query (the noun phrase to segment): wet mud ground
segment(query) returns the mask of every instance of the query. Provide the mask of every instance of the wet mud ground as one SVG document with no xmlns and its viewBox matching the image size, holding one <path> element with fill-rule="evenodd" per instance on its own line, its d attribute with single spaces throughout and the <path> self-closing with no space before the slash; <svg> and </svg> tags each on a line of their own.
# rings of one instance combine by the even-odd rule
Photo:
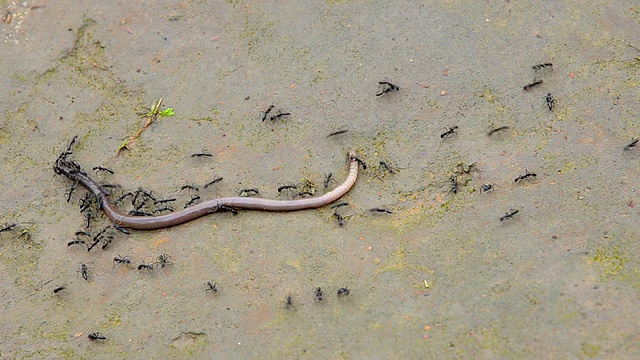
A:
<svg viewBox="0 0 640 360">
<path fill-rule="evenodd" d="M 640 239 L 638 189 L 640 148 L 624 149 L 639 134 L 638 117 L 640 54 L 640 8 L 629 1 L 483 1 L 373 2 L 357 1 L 295 2 L 184 2 L 0 1 L 3 19 L 0 48 L 0 157 L 0 224 L 18 224 L 0 235 L 0 354 L 2 358 L 394 358 L 637 358 L 640 354 Z M 67 245 L 78 229 L 95 233 L 110 222 L 99 215 L 87 230 L 78 206 L 85 193 L 80 188 L 66 201 L 72 182 L 52 171 L 53 162 L 76 134 L 73 159 L 100 182 L 118 184 L 115 195 L 143 187 L 164 198 L 178 197 L 175 208 L 181 208 L 191 194 L 178 191 L 185 184 L 201 185 L 220 175 L 225 180 L 198 193 L 203 199 L 233 195 L 239 188 L 259 188 L 263 197 L 276 198 L 279 185 L 311 179 L 322 194 L 324 174 L 332 171 L 337 186 L 346 176 L 345 154 L 354 149 L 368 166 L 344 200 L 351 205 L 340 210 L 347 224 L 339 227 L 329 208 L 288 213 L 245 212 L 215 214 L 169 229 L 118 234 L 106 249 Z M 118 155 L 119 146 L 146 123 L 139 113 L 159 100 L 176 115 L 157 119 Z M 135 267 L 167 253 L 173 264 L 147 273 Z M 292 115 L 273 121 L 260 122 L 260 113 L 271 105 Z M 377 97 L 378 82 L 387 79 L 401 89 Z M 134 261 L 130 266 L 113 264 L 119 254 Z M 113 169 L 114 175 L 89 170 L 98 164 Z M 443 140 L 439 134 L 456 125 L 458 133 Z M 461 174 L 459 164 L 474 164 L 478 170 Z M 392 175 L 377 166 L 381 160 L 397 169 Z M 371 214 L 371 207 L 389 208 L 394 214 Z M 89 341 L 92 331 L 106 335 L 107 341 Z M 208 150 L 213 157 L 191 159 L 190 154 Z M 76 270 L 83 263 L 88 265 L 88 282 Z M 556 97 L 554 110 L 548 110 L 545 94 Z M 532 65 L 553 62 L 552 69 L 533 70 Z M 450 176 L 458 176 L 458 192 L 451 192 Z M 487 132 L 502 125 L 511 128 L 489 137 Z M 335 292 L 346 285 L 351 293 L 339 299 Z M 495 190 L 481 194 L 481 184 L 495 184 Z M 206 291 L 208 280 L 218 284 L 219 292 Z M 315 287 L 323 288 L 323 302 L 315 300 Z M 511 209 L 520 210 L 513 218 L 499 221 Z M 544 82 L 524 92 L 536 76 Z M 513 182 L 528 171 L 538 176 Z M 329 138 L 328 133 L 343 129 L 349 131 Z"/>
</svg>

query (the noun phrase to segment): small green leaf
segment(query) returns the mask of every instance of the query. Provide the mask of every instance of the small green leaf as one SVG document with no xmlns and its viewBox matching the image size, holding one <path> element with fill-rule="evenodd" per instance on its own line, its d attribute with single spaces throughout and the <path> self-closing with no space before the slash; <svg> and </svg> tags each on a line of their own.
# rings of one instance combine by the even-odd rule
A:
<svg viewBox="0 0 640 360">
<path fill-rule="evenodd" d="M 159 115 L 165 117 L 173 116 L 174 115 L 174 111 L 173 108 L 168 108 L 159 112 Z"/>
</svg>

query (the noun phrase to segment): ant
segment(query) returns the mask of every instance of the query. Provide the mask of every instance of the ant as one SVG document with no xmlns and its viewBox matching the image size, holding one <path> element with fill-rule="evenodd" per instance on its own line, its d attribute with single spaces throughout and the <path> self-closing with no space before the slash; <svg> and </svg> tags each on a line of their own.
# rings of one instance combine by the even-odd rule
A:
<svg viewBox="0 0 640 360">
<path fill-rule="evenodd" d="M 239 196 L 244 197 L 248 197 L 256 195 L 259 195 L 259 190 L 256 188 L 251 188 L 247 189 L 243 189 L 238 192 Z"/>
<path fill-rule="evenodd" d="M 333 175 L 330 171 L 329 173 L 325 175 L 325 179 L 323 184 L 325 189 L 327 189 L 333 177 Z"/>
<path fill-rule="evenodd" d="M 124 227 L 114 224 L 113 223 L 113 227 L 118 231 L 127 235 L 131 234 L 129 233 L 131 232 L 127 229 L 129 228 Z"/>
<path fill-rule="evenodd" d="M 158 200 L 153 196 L 152 192 L 149 192 L 141 188 L 140 188 L 136 191 L 136 195 L 137 197 L 140 193 L 141 194 L 145 196 L 154 201 Z M 133 202 L 135 202 L 135 197 L 134 200 Z"/>
<path fill-rule="evenodd" d="M 338 297 L 342 297 L 347 296 L 350 294 L 350 290 L 346 287 L 338 289 L 337 294 Z"/>
<path fill-rule="evenodd" d="M 176 198 L 171 198 L 169 199 L 162 199 L 154 201 L 154 205 L 161 204 L 167 204 L 167 203 L 176 201 Z"/>
<path fill-rule="evenodd" d="M 134 194 L 130 192 L 129 192 L 116 199 L 115 204 L 116 205 L 120 202 L 124 200 L 126 197 L 130 196 L 134 196 Z"/>
<path fill-rule="evenodd" d="M 86 228 L 89 228 L 91 224 L 92 214 L 92 213 L 89 208 L 89 211 L 86 212 L 84 216 L 85 216 L 85 222 Z"/>
<path fill-rule="evenodd" d="M 507 213 L 499 219 L 501 220 L 499 221 L 503 221 L 511 218 L 519 212 L 519 210 L 517 210 L 511 209 L 509 213 Z"/>
<path fill-rule="evenodd" d="M 77 182 L 73 184 L 70 189 L 69 192 L 65 193 L 67 201 L 69 204 L 72 195 L 73 193 L 76 189 Z"/>
<path fill-rule="evenodd" d="M 321 288 L 319 287 L 318 286 L 315 290 L 315 295 L 316 299 L 318 302 L 322 302 L 323 300 L 323 293 Z"/>
<path fill-rule="evenodd" d="M 333 215 L 337 220 L 340 227 L 344 226 L 345 224 L 344 218 L 336 211 L 334 211 Z"/>
<path fill-rule="evenodd" d="M 639 141 L 639 139 L 634 138 L 631 143 L 628 144 L 625 148 L 625 150 L 631 150 L 636 147 Z M 14 225 L 15 227 L 15 224 Z"/>
<path fill-rule="evenodd" d="M 102 340 L 107 340 L 106 336 L 98 332 L 94 332 L 90 334 L 89 333 L 88 337 L 91 341 Z"/>
<path fill-rule="evenodd" d="M 55 288 L 53 291 L 54 294 L 58 294 L 66 290 L 67 288 L 65 286 L 62 286 Z"/>
<path fill-rule="evenodd" d="M 170 206 L 164 206 L 166 207 L 159 208 L 153 211 L 154 215 L 156 213 L 159 213 L 165 211 L 173 212 L 175 210 Z"/>
<path fill-rule="evenodd" d="M 190 200 L 185 204 L 184 208 L 186 208 L 192 205 L 198 200 L 200 200 L 200 196 L 196 195 L 192 195 Z"/>
<path fill-rule="evenodd" d="M 495 189 L 496 184 L 495 183 L 493 184 L 482 184 L 480 190 L 481 188 L 481 192 L 489 192 L 487 191 Z"/>
<path fill-rule="evenodd" d="M 398 91 L 400 90 L 399 86 L 393 84 L 386 80 L 384 81 L 378 81 L 379 87 L 378 93 L 376 93 L 376 96 L 381 96 L 385 94 L 387 94 L 393 91 Z"/>
<path fill-rule="evenodd" d="M 379 164 L 379 168 L 387 171 L 391 174 L 397 173 L 396 172 L 396 170 L 394 169 L 384 161 L 380 161 Z"/>
<path fill-rule="evenodd" d="M 77 273 L 80 273 L 84 280 L 87 281 L 89 276 L 88 269 L 87 265 L 83 263 L 83 264 L 80 265 L 77 271 Z"/>
<path fill-rule="evenodd" d="M 137 269 L 140 271 L 145 270 L 152 272 L 154 268 L 153 267 L 153 263 L 148 263 L 150 264 L 141 263 L 143 264 L 138 265 Z"/>
<path fill-rule="evenodd" d="M 295 309 L 295 306 L 293 304 L 292 295 L 288 295 L 286 298 L 286 305 L 284 305 L 288 308 L 292 308 Z"/>
<path fill-rule="evenodd" d="M 129 260 L 127 256 L 123 257 L 119 255 L 118 257 L 114 257 L 113 259 L 114 265 L 115 267 L 115 264 L 131 264 L 131 260 Z"/>
<path fill-rule="evenodd" d="M 209 287 L 206 290 L 206 292 L 211 291 L 214 293 L 217 293 L 218 291 L 218 285 L 217 283 L 213 283 L 210 281 L 209 281 L 205 284 Z"/>
<path fill-rule="evenodd" d="M 262 112 L 261 119 L 262 123 L 263 122 L 266 120 L 267 116 L 271 111 L 274 107 L 273 103 L 272 105 L 269 106 L 269 107 L 266 111 Z"/>
<path fill-rule="evenodd" d="M 452 184 L 451 191 L 452 192 L 455 194 L 458 192 L 459 188 L 459 184 L 455 175 L 451 175 L 449 180 L 450 180 Z"/>
<path fill-rule="evenodd" d="M 278 110 L 278 114 L 274 115 L 270 117 L 270 120 L 273 121 L 281 117 L 288 116 L 290 115 L 290 112 L 283 112 L 282 110 Z"/>
<path fill-rule="evenodd" d="M 350 205 L 346 202 L 342 202 L 340 203 L 334 204 L 329 208 L 333 209 L 344 206 L 346 206 Z"/>
<path fill-rule="evenodd" d="M 551 67 L 554 65 L 551 63 L 541 63 L 543 64 L 539 64 L 532 66 L 532 70 L 533 69 L 536 71 L 543 69 L 544 68 Z"/>
<path fill-rule="evenodd" d="M 544 98 L 546 99 L 549 110 L 552 111 L 555 105 L 555 99 L 552 95 L 551 93 L 547 93 L 546 97 Z"/>
<path fill-rule="evenodd" d="M 369 211 L 377 213 L 380 213 L 393 214 L 393 211 L 387 209 L 381 208 L 373 208 L 369 210 Z"/>
<path fill-rule="evenodd" d="M 456 134 L 456 129 L 458 129 L 458 126 L 453 126 L 445 131 L 445 132 L 440 135 L 442 139 L 443 138 L 448 137 Z"/>
<path fill-rule="evenodd" d="M 216 211 L 223 211 L 230 212 L 234 215 L 237 215 L 238 213 L 239 212 L 235 209 L 231 207 L 223 205 L 219 205 L 221 206 L 218 206 Z"/>
<path fill-rule="evenodd" d="M 170 257 L 166 254 L 161 254 L 155 259 L 157 260 L 156 263 L 160 265 L 163 268 L 168 265 L 173 265 L 173 262 L 169 261 Z"/>
<path fill-rule="evenodd" d="M 366 170 L 367 166 L 365 162 L 362 160 L 354 156 L 352 159 L 353 160 L 354 160 L 358 162 L 358 164 L 362 166 L 364 170 Z"/>
<path fill-rule="evenodd" d="M 523 180 L 528 178 L 531 177 L 535 177 L 538 175 L 535 173 L 530 173 L 526 170 L 525 169 L 525 174 L 517 177 L 514 181 L 514 182 L 518 182 L 519 180 Z"/>
<path fill-rule="evenodd" d="M 182 191 L 186 189 L 188 190 L 199 191 L 199 188 L 197 186 L 193 185 L 190 185 L 188 184 L 181 187 L 180 191 Z"/>
<path fill-rule="evenodd" d="M 191 155 L 192 158 L 199 157 L 213 157 L 213 155 L 209 153 L 204 152 L 202 153 L 196 153 Z"/>
<path fill-rule="evenodd" d="M 8 224 L 10 225 L 6 225 L 4 228 L 0 229 L 0 233 L 3 232 L 12 230 L 13 228 L 17 226 L 17 224 Z"/>
<path fill-rule="evenodd" d="M 67 246 L 78 245 L 86 245 L 86 242 L 84 240 L 80 240 L 78 239 L 76 240 L 75 240 L 68 242 Z"/>
<path fill-rule="evenodd" d="M 102 171 L 107 172 L 111 174 L 114 174 L 114 171 L 108 168 L 101 166 L 97 166 L 92 169 L 92 170 L 96 171 L 96 174 L 98 171 Z"/>
<path fill-rule="evenodd" d="M 134 216 L 153 216 L 152 214 L 144 211 L 136 210 L 131 210 L 130 212 L 129 210 L 129 215 Z"/>
<path fill-rule="evenodd" d="M 280 193 L 285 190 L 297 190 L 297 186 L 295 185 L 282 185 L 276 190 Z"/>
<path fill-rule="evenodd" d="M 216 177 L 211 181 L 205 184 L 204 184 L 203 188 L 205 189 L 223 180 L 223 177 Z"/>
<path fill-rule="evenodd" d="M 529 90 L 535 86 L 542 84 L 543 81 L 541 80 L 536 80 L 531 83 L 526 85 L 523 87 L 524 91 L 528 91 Z"/>
<path fill-rule="evenodd" d="M 511 128 L 508 126 L 502 126 L 497 128 L 496 128 L 490 131 L 489 130 L 488 136 L 490 136 L 501 131 L 508 130 Z"/>
<path fill-rule="evenodd" d="M 333 132 L 326 136 L 329 137 L 330 137 L 341 134 L 348 132 L 348 130 L 338 130 Z"/>
</svg>

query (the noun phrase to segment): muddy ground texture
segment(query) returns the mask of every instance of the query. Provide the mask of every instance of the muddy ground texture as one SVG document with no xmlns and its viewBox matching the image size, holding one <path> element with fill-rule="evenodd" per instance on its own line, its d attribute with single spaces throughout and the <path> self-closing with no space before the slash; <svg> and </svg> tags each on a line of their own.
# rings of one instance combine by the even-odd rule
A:
<svg viewBox="0 0 640 360">
<path fill-rule="evenodd" d="M 639 135 L 640 8 L 630 2 L 463 1 L 405 2 L 328 1 L 311 5 L 296 1 L 224 2 L 172 1 L 163 2 L 27 1 L 20 3 L 0 0 L 0 153 L 2 170 L 0 180 L 0 260 L 0 356 L 10 358 L 397 358 L 640 358 L 640 243 L 639 210 L 640 146 L 629 146 Z M 247 212 L 214 214 L 174 228 L 125 234 L 113 229 L 81 187 L 69 194 L 74 183 L 52 171 L 53 162 L 77 134 L 72 156 L 97 182 L 114 185 L 113 198 L 143 187 L 178 210 L 197 195 L 201 200 L 236 194 L 239 189 L 258 188 L 263 198 L 289 197 L 276 188 L 309 180 L 316 195 L 336 187 L 346 176 L 345 155 L 351 149 L 368 165 L 338 211 L 346 223 L 340 227 L 331 208 L 288 213 Z M 152 106 L 162 98 L 161 114 L 147 126 Z M 261 121 L 261 114 L 273 104 L 271 116 L 286 111 L 291 115 Z M 376 97 L 382 80 L 400 87 Z M 107 338 L 91 341 L 88 336 L 96 331 Z M 218 177 L 225 179 L 205 189 L 202 185 Z M 149 200 L 140 210 L 159 210 Z M 525 91 L 522 87 L 539 79 L 543 82 Z M 114 173 L 91 170 L 97 166 L 109 167 Z M 130 259 L 130 264 L 113 262 L 114 257 Z M 351 291 L 344 297 L 336 293 L 345 286 Z M 167 253 L 166 267 L 156 258 Z M 335 178 L 324 187 L 326 173 Z M 213 156 L 190 157 L 203 151 Z M 87 227 L 86 211 L 94 215 Z M 550 111 L 547 93 L 555 100 Z M 509 127 L 489 136 L 489 130 Z M 440 137 L 456 125 L 455 133 Z"/>
</svg>

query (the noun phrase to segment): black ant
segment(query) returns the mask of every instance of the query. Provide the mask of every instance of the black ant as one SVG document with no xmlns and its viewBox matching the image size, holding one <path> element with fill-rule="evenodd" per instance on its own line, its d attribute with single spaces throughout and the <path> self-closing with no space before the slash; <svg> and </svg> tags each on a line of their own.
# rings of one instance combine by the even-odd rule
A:
<svg viewBox="0 0 640 360">
<path fill-rule="evenodd" d="M 455 175 L 451 175 L 449 180 L 450 180 L 452 184 L 451 191 L 452 192 L 455 194 L 458 192 L 459 188 L 459 184 Z"/>
<path fill-rule="evenodd" d="M 511 128 L 508 126 L 502 126 L 497 128 L 496 128 L 490 131 L 489 130 L 488 136 L 490 136 L 501 131 L 507 130 Z"/>
<path fill-rule="evenodd" d="M 633 138 L 631 143 L 628 144 L 625 148 L 625 150 L 631 150 L 636 147 L 639 141 L 639 139 L 637 139 Z"/>
<path fill-rule="evenodd" d="M 66 193 L 65 193 L 68 204 L 69 203 L 71 199 L 71 197 L 73 193 L 76 189 L 76 187 L 77 183 L 74 183 L 71 187 L 69 191 Z"/>
<path fill-rule="evenodd" d="M 191 155 L 192 158 L 199 157 L 213 157 L 213 155 L 209 153 L 204 152 L 202 153 L 196 153 Z"/>
<path fill-rule="evenodd" d="M 555 99 L 552 95 L 551 93 L 547 93 L 546 97 L 544 98 L 546 99 L 549 110 L 552 111 L 554 107 L 555 103 Z"/>
<path fill-rule="evenodd" d="M 120 256 L 116 257 L 113 258 L 114 266 L 117 264 L 131 264 L 131 260 L 129 260 L 127 256 L 123 257 L 119 255 Z"/>
<path fill-rule="evenodd" d="M 345 224 L 344 218 L 336 211 L 334 211 L 333 215 L 337 220 L 340 227 L 344 226 Z"/>
<path fill-rule="evenodd" d="M 342 202 L 340 203 L 334 204 L 329 207 L 332 209 L 333 209 L 344 206 L 347 206 L 350 205 L 346 202 Z"/>
<path fill-rule="evenodd" d="M 284 305 L 288 308 L 292 308 L 295 309 L 295 305 L 294 307 L 293 302 L 292 295 L 288 295 L 286 298 L 286 305 Z"/>
<path fill-rule="evenodd" d="M 325 175 L 325 179 L 323 184 L 325 189 L 327 189 L 332 179 L 333 175 L 330 171 L 329 173 Z"/>
<path fill-rule="evenodd" d="M 173 212 L 175 210 L 170 206 L 164 206 L 166 207 L 159 208 L 154 210 L 153 213 L 159 213 L 165 211 Z"/>
<path fill-rule="evenodd" d="M 380 161 L 379 163 L 379 167 L 387 171 L 391 174 L 393 174 L 397 171 L 394 169 L 384 161 Z"/>
<path fill-rule="evenodd" d="M 3 232 L 12 230 L 13 228 L 17 226 L 17 224 L 8 224 L 10 225 L 6 225 L 4 228 L 0 229 L 0 233 Z"/>
<path fill-rule="evenodd" d="M 482 184 L 480 188 L 481 190 L 481 192 L 487 192 L 494 189 L 496 185 L 495 183 L 493 184 Z"/>
<path fill-rule="evenodd" d="M 161 204 L 165 204 L 176 201 L 176 198 L 171 198 L 167 199 L 162 199 L 154 201 L 154 205 Z"/>
<path fill-rule="evenodd" d="M 280 193 L 285 190 L 297 190 L 297 186 L 295 185 L 282 185 L 277 189 L 278 193 Z"/>
<path fill-rule="evenodd" d="M 130 192 L 127 193 L 121 196 L 117 199 L 116 198 L 115 205 L 116 205 L 122 201 L 127 197 L 130 196 L 134 196 L 134 194 Z"/>
<path fill-rule="evenodd" d="M 91 211 L 89 210 L 84 214 L 85 218 L 85 224 L 86 228 L 89 228 L 91 224 L 91 220 L 93 216 Z"/>
<path fill-rule="evenodd" d="M 338 289 L 337 294 L 338 297 L 342 297 L 347 296 L 350 294 L 350 290 L 346 287 Z"/>
<path fill-rule="evenodd" d="M 143 264 L 138 265 L 137 269 L 140 271 L 145 270 L 149 271 L 149 272 L 153 271 L 153 263 L 148 263 L 150 264 L 141 263 Z"/>
<path fill-rule="evenodd" d="M 316 299 L 318 302 L 322 302 L 323 300 L 323 293 L 321 288 L 319 287 L 318 286 L 315 290 L 315 295 Z"/>
<path fill-rule="evenodd" d="M 65 286 L 62 286 L 55 288 L 53 291 L 54 294 L 58 294 L 66 290 L 67 288 Z"/>
<path fill-rule="evenodd" d="M 538 64 L 531 67 L 536 71 L 544 68 L 551 67 L 554 65 L 551 63 L 541 63 L 543 64 Z"/>
<path fill-rule="evenodd" d="M 209 281 L 206 283 L 207 287 L 206 292 L 211 291 L 214 293 L 217 293 L 218 291 L 218 285 L 217 283 L 213 283 L 210 281 Z"/>
<path fill-rule="evenodd" d="M 231 207 L 223 205 L 219 205 L 221 206 L 218 206 L 217 211 L 223 211 L 230 212 L 234 215 L 237 215 L 238 213 L 239 212 L 235 209 Z"/>
<path fill-rule="evenodd" d="M 199 191 L 199 189 L 198 187 L 194 185 L 189 185 L 189 184 L 181 187 L 180 191 L 182 191 L 186 189 L 188 190 Z"/>
<path fill-rule="evenodd" d="M 97 166 L 92 169 L 92 170 L 96 171 L 96 174 L 98 171 L 102 171 L 107 172 L 111 174 L 114 174 L 114 171 L 108 168 L 101 166 Z"/>
<path fill-rule="evenodd" d="M 153 216 L 153 214 L 144 211 L 136 210 L 130 210 L 128 214 L 132 216 Z"/>
<path fill-rule="evenodd" d="M 445 131 L 445 132 L 440 135 L 442 139 L 443 138 L 448 137 L 456 134 L 456 129 L 458 129 L 458 126 L 453 126 Z"/>
<path fill-rule="evenodd" d="M 184 208 L 186 208 L 192 205 L 198 200 L 200 200 L 200 196 L 196 195 L 192 195 L 190 200 L 185 204 Z"/>
<path fill-rule="evenodd" d="M 251 188 L 247 189 L 243 189 L 238 191 L 239 196 L 244 197 L 248 197 L 252 196 L 259 195 L 259 190 L 256 188 Z"/>
<path fill-rule="evenodd" d="M 514 182 L 518 182 L 519 180 L 523 180 L 528 178 L 531 177 L 535 177 L 538 175 L 535 173 L 529 173 L 526 169 L 524 175 L 521 175 L 516 178 L 515 178 Z"/>
<path fill-rule="evenodd" d="M 270 117 L 270 120 L 273 121 L 281 117 L 288 116 L 290 115 L 290 112 L 282 112 L 282 110 L 278 110 L 278 114 L 274 115 Z"/>
<path fill-rule="evenodd" d="M 86 247 L 86 242 L 84 240 L 80 240 L 79 239 L 75 240 L 68 242 L 67 246 L 78 245 L 85 245 Z"/>
<path fill-rule="evenodd" d="M 511 209 L 509 213 L 507 213 L 499 219 L 501 220 L 499 221 L 503 221 L 511 218 L 516 215 L 519 211 L 520 210 L 517 210 Z"/>
<path fill-rule="evenodd" d="M 361 165 L 365 171 L 367 168 L 367 166 L 365 162 L 357 157 L 356 158 L 355 156 L 351 159 L 357 161 L 359 165 Z"/>
<path fill-rule="evenodd" d="M 266 111 L 262 112 L 261 119 L 262 123 L 263 122 L 267 119 L 267 116 L 271 111 L 274 107 L 273 103 L 272 105 L 269 106 L 269 107 Z"/>
<path fill-rule="evenodd" d="M 169 261 L 170 257 L 166 254 L 161 254 L 155 259 L 157 260 L 156 263 L 160 265 L 163 268 L 168 265 L 173 265 L 173 262 Z"/>
<path fill-rule="evenodd" d="M 107 340 L 106 336 L 98 332 L 94 332 L 90 334 L 89 333 L 88 338 L 92 341 L 101 340 Z"/>
<path fill-rule="evenodd" d="M 89 276 L 88 269 L 87 265 L 83 263 L 83 264 L 80 265 L 77 271 L 77 273 L 80 273 L 84 280 L 87 281 Z"/>
<path fill-rule="evenodd" d="M 341 134 L 348 132 L 348 130 L 338 130 L 333 132 L 326 136 L 329 137 L 330 137 Z"/>
<path fill-rule="evenodd" d="M 529 90 L 535 86 L 542 84 L 543 81 L 541 80 L 536 80 L 531 83 L 526 85 L 523 87 L 524 91 L 528 91 Z"/>
<path fill-rule="evenodd" d="M 372 212 L 379 213 L 393 214 L 394 212 L 388 209 L 380 208 L 373 208 L 368 211 Z"/>
<path fill-rule="evenodd" d="M 113 227 L 118 231 L 127 235 L 131 234 L 129 233 L 131 232 L 127 229 L 129 228 L 124 227 L 114 224 Z"/>
<path fill-rule="evenodd" d="M 203 188 L 205 189 L 223 180 L 223 177 L 216 177 L 211 181 L 205 184 L 204 184 Z"/>
<path fill-rule="evenodd" d="M 379 86 L 378 93 L 376 93 L 376 96 L 381 96 L 385 94 L 387 94 L 393 91 L 398 91 L 400 90 L 399 86 L 393 84 L 386 80 L 384 81 L 380 81 L 378 82 Z"/>
</svg>

